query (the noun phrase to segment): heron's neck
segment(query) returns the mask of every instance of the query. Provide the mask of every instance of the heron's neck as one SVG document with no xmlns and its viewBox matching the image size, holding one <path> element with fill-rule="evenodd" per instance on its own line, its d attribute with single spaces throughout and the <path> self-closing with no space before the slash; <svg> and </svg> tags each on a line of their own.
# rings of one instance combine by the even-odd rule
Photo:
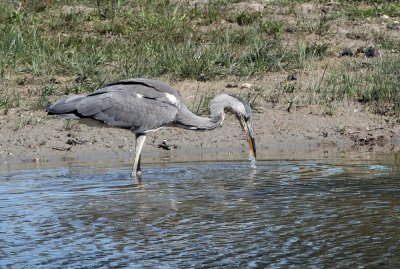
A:
<svg viewBox="0 0 400 269">
<path fill-rule="evenodd" d="M 198 130 L 210 130 L 220 126 L 224 119 L 224 112 L 225 108 L 229 107 L 225 100 L 227 95 L 219 95 L 212 100 L 209 109 L 210 114 L 209 117 L 201 117 L 196 115 L 190 111 L 188 109 L 186 106 L 182 105 L 179 111 L 177 116 L 176 125 L 187 129 Z"/>
</svg>

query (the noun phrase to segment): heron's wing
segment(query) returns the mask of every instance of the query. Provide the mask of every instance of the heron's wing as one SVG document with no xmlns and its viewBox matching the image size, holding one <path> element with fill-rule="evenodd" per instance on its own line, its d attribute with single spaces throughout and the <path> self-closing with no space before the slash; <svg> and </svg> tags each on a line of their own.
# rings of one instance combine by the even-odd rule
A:
<svg viewBox="0 0 400 269">
<path fill-rule="evenodd" d="M 178 111 L 180 100 L 173 95 L 167 92 L 161 92 L 145 85 L 136 84 L 114 84 L 106 86 L 83 98 L 76 104 L 75 108 L 76 114 L 81 117 L 92 118 L 106 123 L 113 126 L 132 129 L 134 132 L 139 133 L 150 131 L 171 123 L 174 119 Z"/>
</svg>

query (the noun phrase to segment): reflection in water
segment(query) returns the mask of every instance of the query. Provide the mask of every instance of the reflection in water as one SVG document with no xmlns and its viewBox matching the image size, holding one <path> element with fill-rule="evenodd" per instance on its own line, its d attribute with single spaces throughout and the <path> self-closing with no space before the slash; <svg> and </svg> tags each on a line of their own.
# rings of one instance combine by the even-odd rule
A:
<svg viewBox="0 0 400 269">
<path fill-rule="evenodd" d="M 256 268 L 267 267 L 334 267 L 353 268 L 358 266 L 385 267 L 397 267 L 400 263 L 400 202 L 399 169 L 373 163 L 337 165 L 312 162 L 257 162 L 257 169 L 249 168 L 247 163 L 196 163 L 160 165 L 146 168 L 142 184 L 136 184 L 128 177 L 130 168 L 119 169 L 111 168 L 96 172 L 92 167 L 77 167 L 41 170 L 0 172 L 0 267 L 121 267 L 125 266 L 181 268 L 200 267 Z"/>
</svg>

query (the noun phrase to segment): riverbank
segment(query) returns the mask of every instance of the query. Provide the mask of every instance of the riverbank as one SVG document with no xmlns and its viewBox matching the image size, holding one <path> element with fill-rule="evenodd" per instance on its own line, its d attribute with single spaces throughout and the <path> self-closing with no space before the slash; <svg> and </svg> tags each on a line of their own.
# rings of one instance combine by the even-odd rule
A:
<svg viewBox="0 0 400 269">
<path fill-rule="evenodd" d="M 280 155 L 290 157 L 291 154 L 301 156 L 307 152 L 320 156 L 324 154 L 358 151 L 373 152 L 384 152 L 398 149 L 400 133 L 399 125 L 393 125 L 390 118 L 376 115 L 359 105 L 352 103 L 343 103 L 338 105 L 334 115 L 327 115 L 323 106 L 314 105 L 296 108 L 288 112 L 285 103 L 277 104 L 273 108 L 269 102 L 259 101 L 253 119 L 256 140 L 258 159 L 273 159 Z M 97 128 L 66 121 L 55 116 L 47 116 L 44 110 L 29 110 L 11 109 L 8 114 L 0 117 L 0 163 L 30 162 L 35 163 L 69 161 L 87 161 L 126 160 L 133 157 L 134 142 L 132 133 L 126 130 L 111 128 Z M 238 159 L 246 158 L 248 148 L 239 124 L 234 116 L 228 115 L 220 128 L 206 132 L 199 132 L 175 128 L 164 128 L 148 136 L 143 152 L 143 160 L 156 162 L 164 160 L 187 161 L 196 161 Z M 238 87 L 233 89 L 225 87 L 230 81 L 208 82 L 184 81 L 174 85 L 181 93 L 186 103 L 190 103 L 196 94 L 206 93 L 211 89 L 216 92 L 232 92 L 237 94 L 253 90 Z M 245 83 L 254 84 L 263 82 L 251 81 Z"/>
<path fill-rule="evenodd" d="M 249 101 L 254 111 L 254 125 L 259 159 L 274 158 L 273 149 L 285 149 L 289 156 L 298 148 L 326 152 L 387 152 L 398 148 L 400 136 L 400 83 L 399 79 L 400 49 L 400 22 L 399 4 L 381 0 L 379 4 L 361 4 L 357 1 L 305 1 L 301 3 L 286 1 L 216 1 L 212 3 L 207 1 L 148 1 L 133 3 L 86 3 L 45 1 L 31 5 L 6 3 L 0 13 L 0 163 L 45 163 L 69 160 L 89 160 L 128 159 L 132 157 L 134 145 L 133 136 L 129 131 L 109 128 L 93 128 L 46 115 L 45 107 L 66 95 L 85 94 L 108 82 L 133 77 L 144 77 L 162 79 L 180 91 L 185 104 L 195 113 L 206 117 L 209 100 L 219 93 L 236 94 Z M 165 128 L 148 136 L 143 152 L 144 162 L 166 159 L 183 160 L 243 159 L 247 154 L 247 146 L 236 119 L 228 115 L 221 128 L 208 132 L 196 132 L 173 128 Z"/>
</svg>

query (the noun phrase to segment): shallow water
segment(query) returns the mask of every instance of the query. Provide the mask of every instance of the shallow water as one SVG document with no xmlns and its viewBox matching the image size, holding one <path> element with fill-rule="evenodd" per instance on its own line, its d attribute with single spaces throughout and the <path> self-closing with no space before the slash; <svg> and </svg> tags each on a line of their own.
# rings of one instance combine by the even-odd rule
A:
<svg viewBox="0 0 400 269">
<path fill-rule="evenodd" d="M 98 169 L 95 162 L 92 166 L 73 165 L 69 167 L 8 171 L 0 172 L 0 267 L 65 268 L 131 267 L 136 268 L 305 268 L 343 268 L 386 267 L 395 268 L 400 265 L 400 172 L 399 166 L 386 164 L 376 161 L 365 161 L 356 163 L 308 161 L 270 161 L 257 163 L 257 168 L 253 170 L 247 162 L 173 163 L 162 165 L 145 165 L 142 184 L 136 184 L 129 178 L 130 167 L 113 167 Z"/>
</svg>

